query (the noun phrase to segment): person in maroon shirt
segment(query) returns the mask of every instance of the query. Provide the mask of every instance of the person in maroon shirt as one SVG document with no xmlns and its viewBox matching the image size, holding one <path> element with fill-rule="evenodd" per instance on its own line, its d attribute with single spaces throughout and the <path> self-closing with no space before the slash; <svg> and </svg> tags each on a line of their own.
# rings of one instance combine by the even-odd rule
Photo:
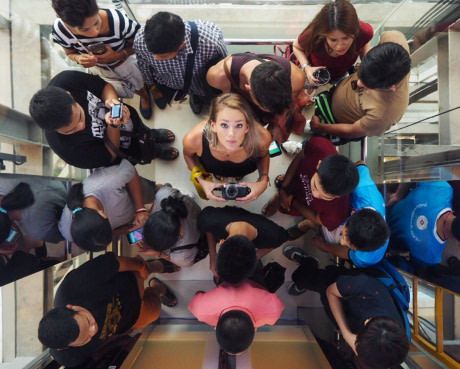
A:
<svg viewBox="0 0 460 369">
<path fill-rule="evenodd" d="M 336 148 L 327 138 L 315 136 L 304 144 L 304 149 L 293 159 L 284 177 L 278 176 L 277 181 L 278 193 L 267 203 L 262 211 L 267 216 L 273 215 L 277 210 L 293 215 L 301 215 L 306 219 L 287 230 L 291 239 L 298 238 L 309 229 L 323 226 L 323 230 L 331 232 L 338 228 L 350 214 L 350 199 L 349 195 L 358 184 L 359 176 L 355 165 L 345 156 L 337 154 Z"/>
<path fill-rule="evenodd" d="M 363 57 L 370 48 L 369 43 L 373 36 L 373 29 L 371 25 L 359 20 L 354 7 L 348 0 L 339 0 L 326 4 L 307 27 L 303 31 L 293 43 L 293 50 L 309 83 L 314 84 L 319 82 L 312 74 L 320 68 L 327 68 L 331 76 L 331 81 L 336 81 L 345 75 L 354 64 L 359 56 Z"/>
</svg>

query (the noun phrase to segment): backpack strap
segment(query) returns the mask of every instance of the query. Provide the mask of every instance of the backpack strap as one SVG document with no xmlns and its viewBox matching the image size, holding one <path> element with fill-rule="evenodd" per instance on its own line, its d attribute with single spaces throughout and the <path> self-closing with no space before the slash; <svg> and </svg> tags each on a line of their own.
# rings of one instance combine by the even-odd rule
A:
<svg viewBox="0 0 460 369">
<path fill-rule="evenodd" d="M 191 85 L 195 60 L 196 53 L 198 44 L 198 37 L 199 39 L 198 29 L 196 23 L 192 21 L 187 21 L 191 29 L 191 37 L 190 41 L 193 52 L 188 54 L 186 64 L 184 82 L 183 88 L 182 90 L 184 94 L 188 93 Z"/>
</svg>

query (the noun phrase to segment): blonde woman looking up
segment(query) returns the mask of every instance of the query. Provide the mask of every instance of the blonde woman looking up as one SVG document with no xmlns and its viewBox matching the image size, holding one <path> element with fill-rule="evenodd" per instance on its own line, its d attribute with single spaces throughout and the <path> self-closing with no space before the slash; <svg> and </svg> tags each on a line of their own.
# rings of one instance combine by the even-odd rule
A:
<svg viewBox="0 0 460 369">
<path fill-rule="evenodd" d="M 265 190 L 269 182 L 269 160 L 268 149 L 272 139 L 271 134 L 256 121 L 248 104 L 240 95 L 233 93 L 227 93 L 215 98 L 211 104 L 209 118 L 201 122 L 185 135 L 183 142 L 184 157 L 188 167 L 192 171 L 192 175 L 198 173 L 196 179 L 202 187 L 207 198 L 211 200 L 224 201 L 226 200 L 212 192 L 226 183 L 238 181 L 248 174 L 258 170 L 259 176 L 257 182 L 239 182 L 239 185 L 250 187 L 250 193 L 243 197 L 237 197 L 237 201 L 252 201 L 259 197 Z M 206 173 L 210 174 L 221 182 L 212 182 Z"/>
</svg>

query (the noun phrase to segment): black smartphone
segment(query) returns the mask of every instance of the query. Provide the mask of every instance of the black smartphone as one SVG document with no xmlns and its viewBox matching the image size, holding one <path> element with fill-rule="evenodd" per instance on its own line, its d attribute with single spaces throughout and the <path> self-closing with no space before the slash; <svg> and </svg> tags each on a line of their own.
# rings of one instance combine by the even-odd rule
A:
<svg viewBox="0 0 460 369">
<path fill-rule="evenodd" d="M 282 152 L 281 147 L 277 141 L 275 140 L 273 140 L 269 146 L 269 156 L 271 157 L 275 157 L 281 155 Z"/>
<path fill-rule="evenodd" d="M 97 55 L 101 55 L 105 53 L 107 49 L 104 43 L 102 42 L 96 42 L 98 43 L 90 44 L 87 47 L 87 48 L 92 54 Z"/>
<path fill-rule="evenodd" d="M 128 231 L 127 238 L 130 245 L 134 244 L 142 240 L 143 240 L 143 227 L 142 227 L 129 232 Z"/>
<path fill-rule="evenodd" d="M 122 108 L 123 104 L 121 103 L 120 103 L 112 106 L 111 111 L 111 118 L 116 119 L 121 118 L 122 116 Z"/>
</svg>

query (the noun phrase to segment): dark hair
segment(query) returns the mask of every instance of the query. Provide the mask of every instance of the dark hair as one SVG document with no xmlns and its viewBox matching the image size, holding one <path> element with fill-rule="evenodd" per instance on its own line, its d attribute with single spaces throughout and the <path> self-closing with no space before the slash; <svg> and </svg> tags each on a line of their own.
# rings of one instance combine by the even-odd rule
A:
<svg viewBox="0 0 460 369">
<path fill-rule="evenodd" d="M 356 249 L 366 251 L 372 251 L 380 247 L 388 240 L 390 233 L 387 225 L 383 217 L 376 211 L 368 208 L 364 208 L 353 214 L 347 221 L 346 225 L 348 232 L 348 237 L 352 245 L 356 247 Z"/>
<path fill-rule="evenodd" d="M 98 6 L 95 0 L 52 0 L 52 6 L 58 16 L 67 24 L 73 27 L 79 27 L 83 25 L 86 18 L 93 16 L 98 12 Z"/>
<path fill-rule="evenodd" d="M 240 283 L 242 281 L 252 275 L 255 269 L 257 260 L 255 248 L 252 242 L 247 237 L 240 235 L 235 235 L 226 239 L 222 244 L 217 255 L 217 262 L 216 266 L 217 272 L 222 281 L 234 284 Z"/>
<path fill-rule="evenodd" d="M 222 350 L 230 354 L 238 354 L 248 349 L 254 339 L 255 329 L 252 320 L 248 314 L 240 310 L 230 310 L 220 316 L 216 328 L 216 338 Z"/>
<path fill-rule="evenodd" d="M 21 182 L 12 189 L 9 193 L 4 196 L 0 202 L 0 207 L 7 211 L 17 210 L 21 210 L 33 205 L 34 201 L 35 201 L 33 193 L 29 185 L 25 183 Z M 10 229 L 12 225 L 12 222 L 8 214 L 0 212 L 0 244 L 3 243 L 8 236 Z"/>
<path fill-rule="evenodd" d="M 371 89 L 380 88 L 385 89 L 401 82 L 406 75 L 410 72 L 411 66 L 411 61 L 409 53 L 399 44 L 392 42 L 385 42 L 374 47 L 364 56 L 358 71 L 358 76 L 365 86 Z"/>
<path fill-rule="evenodd" d="M 333 154 L 328 156 L 322 160 L 317 170 L 320 181 L 324 191 L 331 195 L 337 196 L 341 196 L 349 194 L 355 189 L 359 181 L 359 175 L 356 167 L 353 162 L 343 155 Z"/>
<path fill-rule="evenodd" d="M 279 114 L 284 112 L 292 103 L 292 93 L 291 78 L 287 70 L 275 61 L 263 61 L 253 69 L 250 79 L 250 87 L 253 94 L 259 104 L 264 108 L 273 113 Z"/>
<path fill-rule="evenodd" d="M 453 221 L 451 225 L 451 232 L 453 236 L 454 236 L 456 240 L 460 241 L 460 218 L 457 216 L 456 216 Z"/>
<path fill-rule="evenodd" d="M 404 361 L 409 349 L 409 343 L 404 330 L 397 322 L 390 318 L 384 317 L 374 317 L 366 324 L 362 331 L 357 334 L 356 343 L 357 360 L 360 367 L 368 369 L 386 369 L 398 365 Z"/>
<path fill-rule="evenodd" d="M 42 129 L 49 130 L 55 130 L 69 125 L 72 120 L 72 106 L 75 102 L 72 96 L 65 90 L 61 88 L 53 86 L 48 86 L 35 93 L 32 98 L 29 105 L 29 113 L 34 120 Z"/>
<path fill-rule="evenodd" d="M 150 215 L 144 226 L 144 238 L 145 244 L 155 250 L 160 251 L 166 250 L 172 246 L 177 242 L 179 235 L 181 223 L 181 219 L 186 218 L 188 214 L 186 206 L 182 197 L 169 196 L 161 201 L 161 210 Z"/>
<path fill-rule="evenodd" d="M 346 35 L 353 36 L 354 40 L 348 52 L 354 52 L 356 47 L 356 41 L 360 32 L 360 23 L 354 6 L 348 0 L 335 0 L 337 1 L 327 3 L 320 11 L 302 33 L 302 34 L 307 33 L 305 38 L 300 46 L 304 49 L 307 54 L 320 51 L 328 46 L 325 44 L 327 34 L 335 30 L 341 31 Z"/>
<path fill-rule="evenodd" d="M 88 251 L 100 251 L 105 250 L 107 246 L 112 240 L 112 230 L 109 221 L 101 216 L 96 210 L 83 207 L 84 196 L 82 183 L 72 185 L 67 198 L 67 205 L 72 212 L 76 209 L 80 208 L 81 210 L 76 211 L 73 215 L 71 227 L 71 234 L 74 242 L 81 248 Z"/>
<path fill-rule="evenodd" d="M 58 307 L 51 310 L 43 316 L 39 324 L 38 331 L 38 337 L 41 343 L 49 348 L 60 349 L 68 347 L 71 343 L 77 339 L 80 333 L 80 329 L 77 322 L 74 317 L 76 312 L 65 307 Z"/>
<path fill-rule="evenodd" d="M 168 12 L 158 12 L 147 21 L 144 30 L 145 42 L 148 50 L 154 54 L 162 54 L 177 51 L 185 39 L 185 25 L 182 19 L 178 15 Z"/>
</svg>

